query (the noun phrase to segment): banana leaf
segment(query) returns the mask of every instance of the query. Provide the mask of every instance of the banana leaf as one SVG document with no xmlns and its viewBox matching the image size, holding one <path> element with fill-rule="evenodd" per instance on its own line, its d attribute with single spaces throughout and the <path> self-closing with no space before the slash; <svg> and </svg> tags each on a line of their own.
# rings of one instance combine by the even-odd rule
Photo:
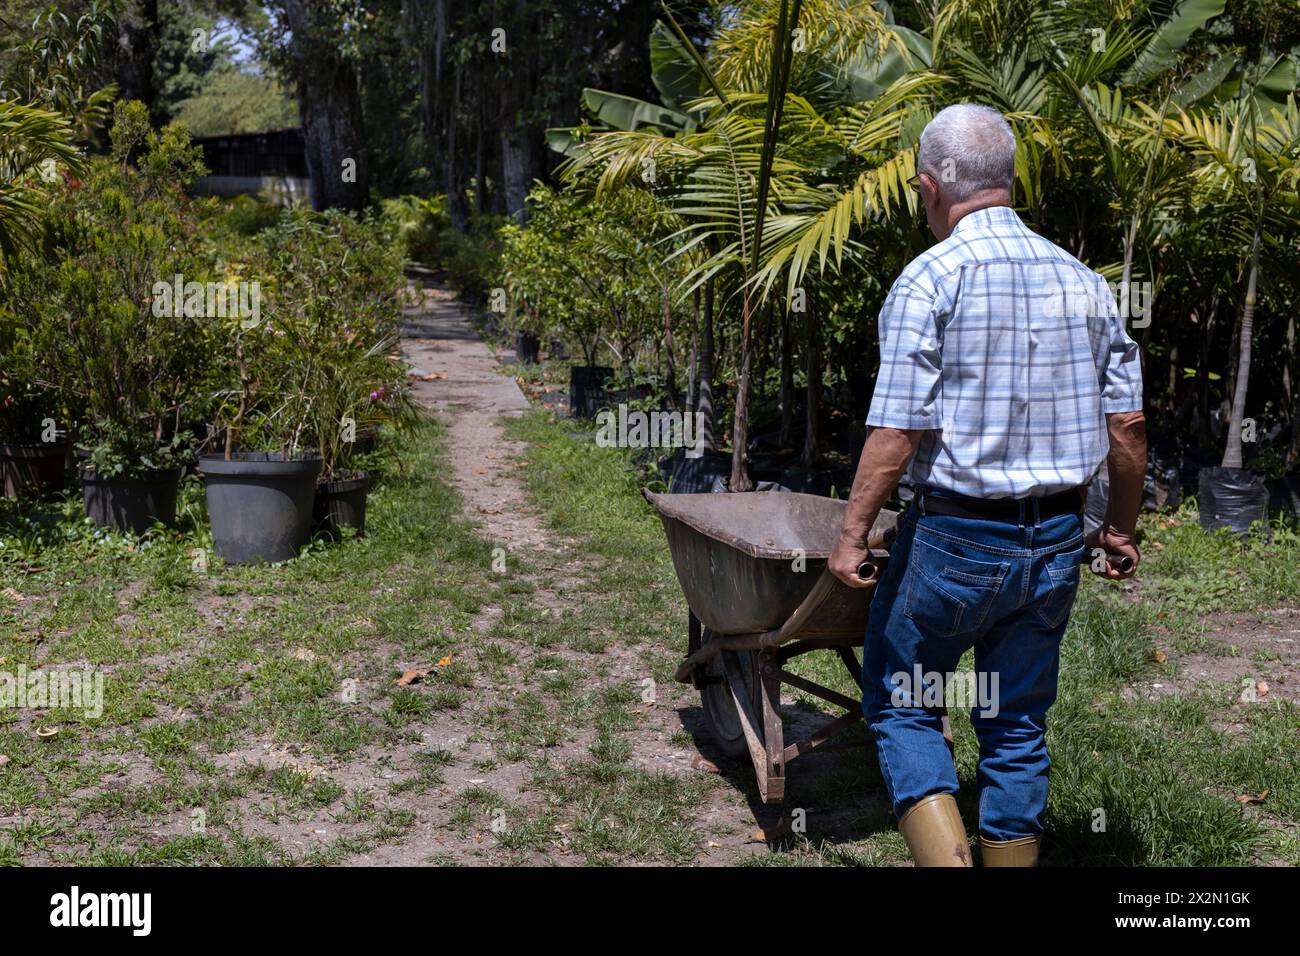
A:
<svg viewBox="0 0 1300 956">
<path fill-rule="evenodd" d="M 1184 47 L 1192 35 L 1211 19 L 1223 14 L 1227 0 L 1183 0 L 1166 21 L 1160 24 L 1155 33 L 1132 66 L 1123 75 L 1122 84 L 1126 86 L 1142 85 L 1177 62 L 1177 52 Z"/>
</svg>

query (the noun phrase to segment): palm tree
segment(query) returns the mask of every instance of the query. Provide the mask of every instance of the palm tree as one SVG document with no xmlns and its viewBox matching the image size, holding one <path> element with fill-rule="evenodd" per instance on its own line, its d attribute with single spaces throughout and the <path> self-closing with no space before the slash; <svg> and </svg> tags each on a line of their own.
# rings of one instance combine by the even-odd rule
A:
<svg viewBox="0 0 1300 956">
<path fill-rule="evenodd" d="M 61 114 L 8 100 L 0 101 L 0 280 L 5 275 L 7 262 L 22 248 L 33 241 L 40 223 L 41 211 L 39 181 L 48 175 L 52 163 L 62 164 L 74 173 L 81 168 L 81 157 L 74 144 L 73 129 Z"/>
<path fill-rule="evenodd" d="M 918 60 L 908 53 L 905 67 L 899 67 L 897 50 L 907 46 L 872 4 L 813 0 L 806 7 L 797 0 L 752 0 L 716 39 L 709 64 L 695 51 L 699 68 L 713 94 L 690 103 L 688 109 L 703 116 L 697 127 L 667 133 L 655 127 L 593 134 L 567 169 L 570 180 L 592 179 L 597 199 L 608 190 L 634 184 L 648 166 L 658 170 L 665 200 L 687 224 L 670 239 L 674 255 L 696 254 L 698 261 L 683 283 L 682 295 L 725 278 L 728 305 L 739 306 L 738 382 L 733 430 L 732 491 L 752 488 L 745 461 L 753 317 L 778 295 L 787 301 L 816 259 L 822 268 L 838 267 L 846 249 L 855 248 L 854 230 L 903 206 L 914 212 L 915 200 L 905 185 L 915 166 L 911 149 L 897 150 L 897 142 L 923 92 L 936 78 L 909 72 Z M 876 101 L 861 108 L 846 103 L 845 86 L 827 80 L 840 78 L 838 61 L 849 63 L 862 83 L 886 74 L 897 77 Z M 893 52 L 892 73 L 883 73 L 886 55 Z M 845 187 L 837 183 L 848 168 L 854 176 Z M 806 87 L 808 95 L 789 91 L 796 81 Z"/>
<path fill-rule="evenodd" d="M 1188 148 L 1199 163 L 1194 173 L 1206 199 L 1225 206 L 1243 254 L 1246 279 L 1240 321 L 1238 355 L 1227 439 L 1221 467 L 1242 468 L 1242 426 L 1249 380 L 1262 247 L 1300 233 L 1300 204 L 1296 194 L 1300 184 L 1300 113 L 1293 93 L 1282 110 L 1272 106 L 1266 119 L 1261 104 L 1251 96 L 1215 105 L 1212 110 L 1182 111 L 1166 120 L 1165 127 L 1169 134 Z"/>
</svg>

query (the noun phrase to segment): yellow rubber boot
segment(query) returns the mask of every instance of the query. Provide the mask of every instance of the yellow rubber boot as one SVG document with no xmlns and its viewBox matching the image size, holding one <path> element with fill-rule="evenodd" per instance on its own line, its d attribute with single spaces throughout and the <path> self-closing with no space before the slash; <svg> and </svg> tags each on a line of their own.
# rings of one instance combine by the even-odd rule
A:
<svg viewBox="0 0 1300 956">
<path fill-rule="evenodd" d="M 921 799 L 908 810 L 899 821 L 899 829 L 903 834 L 916 867 L 972 867 L 967 837 L 956 801 L 951 794 L 935 794 Z"/>
<path fill-rule="evenodd" d="M 1007 841 L 998 841 L 990 840 L 981 835 L 980 840 L 984 867 L 1036 867 L 1041 840 L 1040 836 L 1023 837 Z"/>
</svg>

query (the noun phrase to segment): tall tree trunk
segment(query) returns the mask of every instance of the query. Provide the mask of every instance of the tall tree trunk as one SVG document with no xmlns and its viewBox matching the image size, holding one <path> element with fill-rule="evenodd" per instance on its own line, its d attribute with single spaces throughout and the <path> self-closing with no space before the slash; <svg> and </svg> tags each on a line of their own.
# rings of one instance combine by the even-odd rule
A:
<svg viewBox="0 0 1300 956">
<path fill-rule="evenodd" d="M 703 340 L 699 358 L 699 365 L 697 395 L 697 408 L 702 418 L 702 432 L 704 436 L 704 447 L 707 452 L 715 452 L 717 447 L 714 431 L 714 416 L 712 394 L 713 363 L 715 343 L 714 338 L 714 281 L 711 277 L 705 284 L 702 334 Z"/>
<path fill-rule="evenodd" d="M 155 120 L 154 109 L 158 91 L 155 84 L 154 67 L 158 59 L 160 25 L 157 0 L 144 0 L 135 12 L 121 18 L 118 23 L 116 79 L 119 87 L 118 94 L 121 100 L 139 100 L 147 106 Z"/>
<path fill-rule="evenodd" d="M 484 113 L 484 109 L 481 100 L 476 105 L 475 119 L 476 127 L 475 178 L 474 188 L 475 194 L 475 209 L 478 214 L 485 214 L 488 210 L 486 154 Z"/>
<path fill-rule="evenodd" d="M 673 410 L 677 409 L 676 371 L 672 330 L 671 304 L 668 286 L 663 286 L 662 291 L 662 305 L 664 336 L 664 347 L 666 354 L 666 386 L 668 409 Z"/>
<path fill-rule="evenodd" d="M 1209 351 L 1214 328 L 1217 321 L 1218 295 L 1213 295 L 1210 301 L 1205 324 L 1202 330 L 1197 365 L 1198 402 L 1197 406 L 1200 425 L 1200 437 L 1202 445 L 1210 445 L 1212 433 L 1210 425 L 1209 390 Z"/>
<path fill-rule="evenodd" d="M 367 201 L 367 168 L 363 161 L 359 131 L 360 100 L 355 70 L 343 56 L 330 52 L 330 38 L 322 36 L 313 11 L 305 0 L 280 0 L 292 36 L 290 52 L 293 61 L 300 119 L 303 130 L 306 163 L 311 182 L 311 197 L 314 208 L 361 209 Z"/>
<path fill-rule="evenodd" d="M 747 290 L 742 296 L 742 314 L 738 381 L 734 407 L 732 468 L 729 484 L 729 492 L 749 492 L 754 488 L 748 470 L 747 454 L 748 434 L 748 410 L 752 357 L 752 299 Z"/>
<path fill-rule="evenodd" d="M 794 394 L 793 375 L 793 351 L 791 329 L 791 316 L 788 308 L 783 308 L 780 326 L 780 381 L 779 398 L 781 417 L 779 445 L 783 449 L 791 448 L 793 444 L 794 428 L 793 401 Z"/>
<path fill-rule="evenodd" d="M 443 184 L 446 191 L 449 218 L 452 226 L 463 232 L 468 228 L 469 213 L 459 159 L 459 145 L 458 126 L 464 68 L 458 63 L 452 66 L 449 82 L 451 93 L 444 106 L 444 129 Z"/>
<path fill-rule="evenodd" d="M 507 213 L 521 223 L 525 222 L 527 216 L 526 201 L 533 174 L 533 131 L 520 127 L 512 116 L 501 131 L 502 177 Z"/>
<path fill-rule="evenodd" d="M 807 384 L 805 438 L 802 460 L 802 467 L 807 470 L 813 470 L 816 457 L 822 381 L 822 365 L 820 353 L 820 324 L 815 305 L 810 304 L 807 314 L 808 331 L 807 338 Z"/>
<path fill-rule="evenodd" d="M 1288 466 L 1292 465 L 1300 455 L 1300 406 L 1300 393 L 1295 388 L 1292 372 L 1295 361 L 1296 322 L 1293 316 L 1288 320 L 1287 341 L 1287 356 L 1286 379 L 1287 402 L 1291 418 L 1291 424 L 1286 460 Z"/>
<path fill-rule="evenodd" d="M 1243 419 L 1248 388 L 1252 345 L 1254 312 L 1256 306 L 1262 223 L 1262 213 L 1256 223 L 1251 249 L 1249 273 L 1244 305 L 1241 317 L 1236 376 L 1228 432 L 1222 464 L 1226 468 L 1241 468 L 1243 459 L 1241 436 Z"/>
<path fill-rule="evenodd" d="M 691 342 L 687 376 L 688 374 L 686 405 L 688 412 L 693 412 L 697 409 L 698 395 L 698 361 L 700 309 L 700 292 L 697 286 L 693 294 L 693 305 L 691 327 Z"/>
</svg>

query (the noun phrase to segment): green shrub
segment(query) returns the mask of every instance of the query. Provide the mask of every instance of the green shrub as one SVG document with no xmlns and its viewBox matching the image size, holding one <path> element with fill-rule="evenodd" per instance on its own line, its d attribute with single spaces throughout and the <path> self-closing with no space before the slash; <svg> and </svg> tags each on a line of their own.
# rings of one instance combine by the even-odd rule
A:
<svg viewBox="0 0 1300 956">
<path fill-rule="evenodd" d="M 289 454 L 318 450 L 324 459 L 326 479 L 347 468 L 356 434 L 383 421 L 408 417 L 410 407 L 406 384 L 396 354 L 400 315 L 396 296 L 402 280 L 400 251 L 382 220 L 372 215 L 356 217 L 335 210 L 321 215 L 295 209 L 261 234 L 250 264 L 266 290 L 261 323 L 254 325 L 237 320 L 227 321 L 228 346 L 221 351 L 223 386 L 219 391 L 218 418 L 226 428 L 228 452 L 237 447 Z"/>
<path fill-rule="evenodd" d="M 13 271 L 13 295 L 23 334 L 35 360 L 32 383 L 59 392 L 67 406 L 84 422 L 84 441 L 92 450 L 92 462 L 103 474 L 118 475 L 171 466 L 185 457 L 188 447 L 179 435 L 187 411 L 202 393 L 209 364 L 211 327 L 184 303 L 170 302 L 175 276 L 200 284 L 219 279 L 195 228 L 196 215 L 182 187 L 202 172 L 201 152 L 190 144 L 188 133 L 177 124 L 152 132 L 142 103 L 118 103 L 112 137 L 112 156 L 90 162 L 83 181 L 68 180 L 50 201 L 41 254 Z"/>
<path fill-rule="evenodd" d="M 406 195 L 382 200 L 380 207 L 382 220 L 391 231 L 402 255 L 408 260 L 432 266 L 440 265 L 444 257 L 444 238 L 447 231 L 452 229 L 445 196 L 423 197 Z"/>
</svg>

